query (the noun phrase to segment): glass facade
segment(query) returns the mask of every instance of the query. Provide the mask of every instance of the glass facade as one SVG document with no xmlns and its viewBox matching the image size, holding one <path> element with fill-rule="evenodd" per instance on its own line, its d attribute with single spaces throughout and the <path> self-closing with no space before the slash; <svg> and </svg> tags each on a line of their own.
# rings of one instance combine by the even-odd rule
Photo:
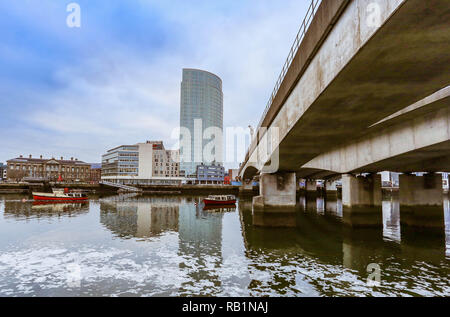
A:
<svg viewBox="0 0 450 317">
<path fill-rule="evenodd" d="M 211 73 L 205 71 L 192 69 L 183 69 L 183 77 L 181 85 L 181 102 L 180 127 L 186 128 L 190 131 L 191 141 L 191 151 L 190 160 L 185 157 L 184 153 L 185 149 L 181 148 L 180 156 L 182 161 L 180 169 L 186 172 L 186 176 L 196 174 L 196 167 L 202 163 L 213 163 L 204 161 L 198 162 L 195 161 L 195 153 L 203 153 L 203 149 L 211 140 L 206 139 L 201 142 L 194 142 L 194 124 L 195 120 L 202 119 L 202 136 L 206 128 L 216 127 L 223 131 L 223 103 L 222 80 L 217 76 Z M 217 144 L 222 150 L 223 144 Z M 221 160 L 217 160 L 216 163 L 222 164 Z"/>
<path fill-rule="evenodd" d="M 181 183 L 179 176 L 180 167 L 179 162 L 179 150 L 166 150 L 162 141 L 148 141 L 145 143 L 139 143 L 135 145 L 123 145 L 110 150 L 102 156 L 102 166 L 101 179 L 105 181 L 127 185 L 177 185 Z"/>
<path fill-rule="evenodd" d="M 219 182 L 223 183 L 224 181 L 225 174 L 225 170 L 223 166 L 212 165 L 210 166 L 204 165 L 200 165 L 198 166 L 197 167 L 197 180 L 201 182 L 201 181 L 212 182 Z"/>
<path fill-rule="evenodd" d="M 106 154 L 102 156 L 102 176 L 138 176 L 139 158 L 139 150 L 138 146 L 122 146 L 111 150 Z"/>
</svg>

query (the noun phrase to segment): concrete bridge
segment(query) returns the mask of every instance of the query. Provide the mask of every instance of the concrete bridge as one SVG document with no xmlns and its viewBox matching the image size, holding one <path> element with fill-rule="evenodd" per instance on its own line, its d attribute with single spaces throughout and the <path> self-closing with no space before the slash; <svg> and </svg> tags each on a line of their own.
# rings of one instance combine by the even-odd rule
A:
<svg viewBox="0 0 450 317">
<path fill-rule="evenodd" d="M 450 171 L 450 105 L 449 100 L 450 86 L 450 13 L 448 0 L 314 0 L 311 6 L 267 106 L 240 170 L 241 176 L 245 181 L 260 173 L 260 196 L 253 199 L 254 208 L 290 207 L 296 205 L 295 190 L 299 178 L 312 179 L 325 179 L 342 175 L 343 206 L 348 207 L 381 205 L 381 178 L 376 173 L 387 170 L 405 173 L 400 178 L 401 204 L 442 205 L 442 180 L 433 173 Z M 424 177 L 411 176 L 410 172 L 428 172 Z M 355 177 L 366 172 L 368 177 Z"/>
</svg>

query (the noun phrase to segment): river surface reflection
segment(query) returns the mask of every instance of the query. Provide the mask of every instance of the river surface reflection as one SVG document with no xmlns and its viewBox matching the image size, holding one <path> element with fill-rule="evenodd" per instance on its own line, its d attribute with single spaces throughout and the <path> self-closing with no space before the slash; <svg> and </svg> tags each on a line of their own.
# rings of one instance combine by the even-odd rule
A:
<svg viewBox="0 0 450 317">
<path fill-rule="evenodd" d="M 382 226 L 375 228 L 353 228 L 343 225 L 343 214 L 341 201 L 320 198 L 312 201 L 301 198 L 295 214 L 278 215 L 275 220 L 289 224 L 290 228 L 261 227 L 254 222 L 274 222 L 252 214 L 251 201 L 240 200 L 235 208 L 231 206 L 218 210 L 203 208 L 200 197 L 141 197 L 132 195 L 94 198 L 85 204 L 33 204 L 25 195 L 2 195 L 0 199 L 0 296 L 393 296 L 450 296 L 450 214 L 448 198 L 444 203 L 443 218 L 446 226 L 432 231 L 403 226 L 397 198 L 387 198 L 383 201 Z M 367 266 L 373 262 L 381 267 L 381 285 L 373 287 L 367 284 Z"/>
</svg>

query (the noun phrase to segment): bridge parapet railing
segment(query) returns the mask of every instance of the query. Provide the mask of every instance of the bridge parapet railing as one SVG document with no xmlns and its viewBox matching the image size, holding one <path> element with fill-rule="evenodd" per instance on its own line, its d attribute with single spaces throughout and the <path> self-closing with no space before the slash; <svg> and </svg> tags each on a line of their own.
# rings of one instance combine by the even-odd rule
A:
<svg viewBox="0 0 450 317">
<path fill-rule="evenodd" d="M 317 10 L 322 1 L 323 0 L 312 0 L 309 6 L 293 44 L 290 50 L 287 58 L 273 90 L 256 130 L 255 137 L 258 138 L 258 133 L 267 114 L 275 98 L 294 59 L 302 42 L 311 23 L 317 12 Z M 253 139 L 246 154 L 246 161 L 249 156 L 249 152 L 252 147 Z"/>
<path fill-rule="evenodd" d="M 138 192 L 142 191 L 141 189 L 131 186 L 115 183 L 103 180 L 99 183 L 108 186 L 122 189 L 127 190 L 133 192 Z"/>
</svg>

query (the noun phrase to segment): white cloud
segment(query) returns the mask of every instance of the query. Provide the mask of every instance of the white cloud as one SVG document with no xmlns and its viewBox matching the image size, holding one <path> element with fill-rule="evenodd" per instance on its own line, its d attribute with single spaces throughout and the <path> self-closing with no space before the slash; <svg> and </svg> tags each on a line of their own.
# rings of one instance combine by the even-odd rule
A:
<svg viewBox="0 0 450 317">
<path fill-rule="evenodd" d="M 78 39 L 81 62 L 62 66 L 53 74 L 53 78 L 61 84 L 61 88 L 52 92 L 33 91 L 33 104 L 29 104 L 26 113 L 18 119 L 30 125 L 29 130 L 36 129 L 40 135 L 47 135 L 46 147 L 58 156 L 60 140 L 65 144 L 68 153 L 72 147 L 74 155 L 88 161 L 99 161 L 102 153 L 110 147 L 124 143 L 135 143 L 151 139 L 161 139 L 170 145 L 170 133 L 179 125 L 179 102 L 181 71 L 184 67 L 202 68 L 217 74 L 223 79 L 225 96 L 224 113 L 225 126 L 240 126 L 257 125 L 305 12 L 309 1 L 292 0 L 280 2 L 256 0 L 247 2 L 177 1 L 142 1 L 142 5 L 149 10 L 155 10 L 174 37 L 170 47 L 155 48 L 153 52 L 147 52 L 138 47 L 129 47 L 102 28 L 101 20 L 97 21 L 91 16 L 90 25 L 97 28 L 82 31 L 89 33 L 89 39 L 97 43 L 84 43 Z M 13 156 L 29 151 L 27 143 L 18 143 L 17 146 L 9 145 L 10 150 L 18 153 L 8 153 Z M 47 31 L 57 27 L 54 21 L 47 26 Z M 54 29 L 55 34 L 61 39 L 63 31 Z M 44 13 L 39 10 L 39 19 Z"/>
</svg>

